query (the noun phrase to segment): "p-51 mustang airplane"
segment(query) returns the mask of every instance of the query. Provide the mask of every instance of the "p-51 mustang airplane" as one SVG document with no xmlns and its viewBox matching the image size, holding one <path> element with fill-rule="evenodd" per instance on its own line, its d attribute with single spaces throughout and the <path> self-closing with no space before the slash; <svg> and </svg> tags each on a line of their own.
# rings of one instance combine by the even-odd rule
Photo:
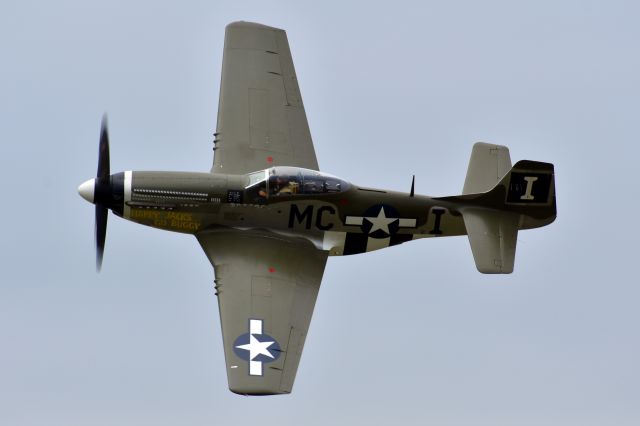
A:
<svg viewBox="0 0 640 426">
<path fill-rule="evenodd" d="M 507 147 L 480 143 L 474 145 L 462 195 L 436 198 L 414 195 L 413 184 L 410 193 L 365 188 L 319 171 L 285 31 L 255 23 L 235 22 L 226 27 L 214 160 L 211 173 L 128 171 L 110 174 L 107 123 L 102 124 L 97 177 L 81 184 L 78 190 L 81 196 L 96 206 L 97 269 L 100 269 L 104 249 L 108 210 L 123 218 L 152 227 L 195 235 L 214 268 L 216 294 L 218 298 L 229 387 L 235 393 L 250 395 L 291 393 L 327 257 L 363 253 L 421 238 L 468 235 L 477 269 L 483 273 L 512 273 L 518 230 L 544 226 L 554 221 L 556 214 L 553 164 L 521 160 L 512 167 Z"/>
</svg>

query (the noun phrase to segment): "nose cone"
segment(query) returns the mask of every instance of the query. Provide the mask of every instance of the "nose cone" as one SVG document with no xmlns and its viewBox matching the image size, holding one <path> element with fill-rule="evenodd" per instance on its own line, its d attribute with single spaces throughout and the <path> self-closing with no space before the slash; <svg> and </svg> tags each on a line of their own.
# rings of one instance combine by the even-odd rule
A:
<svg viewBox="0 0 640 426">
<path fill-rule="evenodd" d="M 95 185 L 95 177 L 94 179 L 90 179 L 81 184 L 78 188 L 78 192 L 80 196 L 90 203 L 94 203 Z"/>
</svg>

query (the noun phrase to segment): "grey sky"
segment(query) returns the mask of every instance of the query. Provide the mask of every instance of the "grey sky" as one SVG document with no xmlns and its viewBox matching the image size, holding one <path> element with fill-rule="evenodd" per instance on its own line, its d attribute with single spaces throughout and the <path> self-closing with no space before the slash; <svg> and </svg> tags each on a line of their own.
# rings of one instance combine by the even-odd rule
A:
<svg viewBox="0 0 640 426">
<path fill-rule="evenodd" d="M 637 181 L 640 80 L 640 7 L 633 1 L 297 2 L 17 1 L 0 2 L 0 175 L 3 181 L 0 299 L 0 425 L 119 425 L 306 424 L 569 425 L 640 425 L 640 292 L 637 275 L 639 191 Z M 100 117 L 105 110 L 110 116 L 112 170 L 209 170 L 212 160 L 211 137 L 215 127 L 225 24 L 248 19 L 287 30 L 321 169 L 357 183 L 406 191 L 415 172 L 417 193 L 449 196 L 460 193 L 472 144 L 479 140 L 510 146 L 513 161 L 524 158 L 555 163 L 559 219 L 549 227 L 520 233 L 515 273 L 507 277 L 477 274 L 466 238 L 418 241 L 378 252 L 329 260 L 292 396 L 245 398 L 228 392 L 212 269 L 194 238 L 147 228 L 110 216 L 103 273 L 94 274 L 93 209 L 75 193 L 77 185 L 95 174 Z"/>
</svg>

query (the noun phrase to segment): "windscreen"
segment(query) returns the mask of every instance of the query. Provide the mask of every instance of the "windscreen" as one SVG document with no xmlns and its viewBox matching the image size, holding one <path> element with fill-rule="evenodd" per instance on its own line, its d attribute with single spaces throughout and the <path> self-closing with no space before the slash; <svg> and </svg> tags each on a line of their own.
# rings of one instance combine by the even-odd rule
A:
<svg viewBox="0 0 640 426">
<path fill-rule="evenodd" d="M 267 175 L 266 170 L 259 171 L 249 174 L 247 186 L 245 188 L 245 202 L 251 204 L 265 204 L 267 199 Z"/>
</svg>

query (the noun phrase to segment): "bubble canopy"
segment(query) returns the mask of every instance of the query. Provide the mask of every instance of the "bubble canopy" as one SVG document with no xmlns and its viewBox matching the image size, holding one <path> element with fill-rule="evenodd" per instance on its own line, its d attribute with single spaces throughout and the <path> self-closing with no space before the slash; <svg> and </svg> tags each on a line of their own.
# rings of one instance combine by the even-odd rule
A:
<svg viewBox="0 0 640 426">
<path fill-rule="evenodd" d="M 269 198 L 274 198 L 286 196 L 327 194 L 344 192 L 351 187 L 349 183 L 337 177 L 316 171 L 302 168 L 288 167 L 276 167 L 252 173 L 248 175 L 248 181 L 245 191 L 245 200 L 262 204 Z"/>
</svg>

